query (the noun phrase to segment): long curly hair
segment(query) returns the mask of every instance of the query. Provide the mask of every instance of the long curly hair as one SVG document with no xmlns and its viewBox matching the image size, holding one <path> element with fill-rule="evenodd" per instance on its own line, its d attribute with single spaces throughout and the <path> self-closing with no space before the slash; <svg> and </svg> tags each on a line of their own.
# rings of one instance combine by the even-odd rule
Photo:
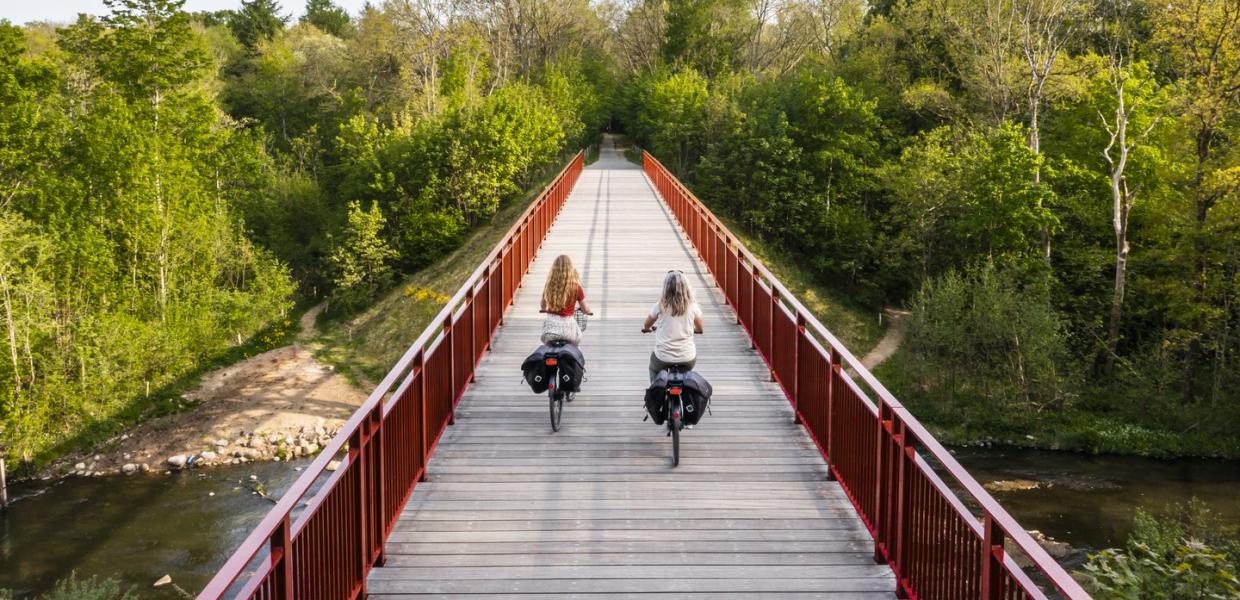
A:
<svg viewBox="0 0 1240 600">
<path fill-rule="evenodd" d="M 547 278 L 542 297 L 546 310 L 553 312 L 559 312 L 571 306 L 576 301 L 578 292 L 581 286 L 580 278 L 568 255 L 560 255 L 555 260 Z"/>
<path fill-rule="evenodd" d="M 687 279 L 681 271 L 675 270 L 667 274 L 664 281 L 662 295 L 660 301 L 660 308 L 674 316 L 682 316 L 695 301 L 694 296 Z"/>
</svg>

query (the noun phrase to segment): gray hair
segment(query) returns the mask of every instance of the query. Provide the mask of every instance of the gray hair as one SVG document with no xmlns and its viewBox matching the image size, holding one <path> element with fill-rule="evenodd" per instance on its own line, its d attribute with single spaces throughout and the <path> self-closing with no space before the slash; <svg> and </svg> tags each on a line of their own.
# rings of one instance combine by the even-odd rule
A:
<svg viewBox="0 0 1240 600">
<path fill-rule="evenodd" d="M 661 309 L 668 312 L 673 316 L 680 316 L 686 313 L 691 305 L 695 302 L 693 294 L 686 277 L 680 270 L 669 271 L 665 278 L 660 303 Z"/>
</svg>

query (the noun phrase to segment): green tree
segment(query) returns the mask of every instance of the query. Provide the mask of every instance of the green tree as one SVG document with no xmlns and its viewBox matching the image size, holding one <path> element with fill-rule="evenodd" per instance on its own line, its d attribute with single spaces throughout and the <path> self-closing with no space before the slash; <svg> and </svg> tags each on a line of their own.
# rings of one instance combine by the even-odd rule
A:
<svg viewBox="0 0 1240 600">
<path fill-rule="evenodd" d="M 902 152 L 901 158 L 884 169 L 885 185 L 895 199 L 891 212 L 897 223 L 896 245 L 901 259 L 891 265 L 924 278 L 937 275 L 951 269 L 983 263 L 1021 265 L 1039 254 L 1038 232 L 1056 223 L 1044 205 L 1050 190 L 1034 184 L 1032 174 L 1042 160 L 1027 147 L 1023 130 L 1019 125 L 1006 125 L 988 132 L 977 132 L 946 126 L 924 134 Z"/>
<path fill-rule="evenodd" d="M 146 99 L 157 112 L 164 97 L 171 91 L 203 77 L 211 65 L 210 59 L 193 31 L 188 14 L 183 11 L 184 0 L 104 0 L 111 12 L 101 20 L 109 32 L 90 27 L 89 23 L 81 23 L 65 39 L 71 42 L 76 38 L 78 45 L 65 47 L 81 64 L 89 65 L 99 77 L 117 87 L 128 99 Z"/>
<path fill-rule="evenodd" d="M 708 85 L 706 78 L 693 69 L 686 69 L 651 81 L 647 97 L 641 103 L 636 118 L 641 129 L 648 137 L 651 151 L 667 161 L 669 168 L 684 176 L 690 173 L 706 144 Z"/>
<path fill-rule="evenodd" d="M 389 264 L 396 256 L 396 252 L 387 246 L 383 236 L 386 221 L 376 202 L 372 203 L 369 210 L 363 210 L 359 202 L 349 202 L 347 224 L 340 238 L 333 241 L 329 259 L 334 271 L 333 283 L 335 287 L 333 295 L 345 308 L 354 308 L 372 299 L 391 284 L 394 273 Z"/>
<path fill-rule="evenodd" d="M 1214 216 L 1221 203 L 1240 194 L 1240 169 L 1236 165 L 1236 119 L 1240 109 L 1240 4 L 1234 0 L 1174 0 L 1155 4 L 1151 16 L 1153 44 L 1165 69 L 1175 77 L 1175 106 L 1187 138 L 1183 142 L 1195 160 L 1185 184 L 1191 192 L 1190 232 L 1183 236 L 1185 243 L 1180 255 L 1193 265 L 1184 281 L 1194 292 L 1179 309 L 1183 326 L 1178 337 L 1187 342 L 1184 352 L 1186 367 L 1183 397 L 1188 404 L 1203 394 L 1198 380 L 1202 363 L 1212 358 L 1215 372 L 1228 369 L 1222 359 L 1232 354 L 1229 341 L 1217 333 L 1229 331 L 1235 313 L 1224 307 L 1232 304 L 1237 293 L 1234 275 L 1237 266 L 1234 228 L 1238 220 L 1232 215 Z M 1219 388 L 1217 378 L 1209 394 L 1215 397 Z"/>
<path fill-rule="evenodd" d="M 310 131 L 321 132 L 330 139 L 343 113 L 348 110 L 344 103 L 345 85 L 350 67 L 347 42 L 309 26 L 299 24 L 278 38 L 264 43 L 254 52 L 242 60 L 244 64 L 234 64 L 223 92 L 223 98 L 233 116 L 262 126 L 282 150 L 290 151 L 298 140 L 309 141 Z"/>
<path fill-rule="evenodd" d="M 306 11 L 300 22 L 308 23 L 325 32 L 338 37 L 344 37 L 351 32 L 351 20 L 349 14 L 330 0 L 307 0 Z"/>
<path fill-rule="evenodd" d="M 246 48 L 252 51 L 256 50 L 260 43 L 273 39 L 276 35 L 282 31 L 289 17 L 280 14 L 281 6 L 277 0 L 242 0 L 240 9 L 233 14 L 228 23 L 230 29 L 238 41 Z"/>
<path fill-rule="evenodd" d="M 771 110 L 758 110 L 753 114 L 744 116 L 721 138 L 712 143 L 697 168 L 697 190 L 709 204 L 735 217 L 751 232 L 760 238 L 788 248 L 803 249 L 811 238 L 812 224 L 817 220 L 814 211 L 820 204 L 812 177 L 801 164 L 803 156 L 802 149 L 790 138 L 788 121 L 784 113 Z"/>
</svg>

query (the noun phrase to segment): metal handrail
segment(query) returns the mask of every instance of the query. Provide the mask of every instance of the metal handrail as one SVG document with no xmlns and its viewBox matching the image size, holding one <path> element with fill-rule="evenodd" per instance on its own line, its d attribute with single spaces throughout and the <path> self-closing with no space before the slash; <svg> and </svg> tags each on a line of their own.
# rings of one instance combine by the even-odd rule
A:
<svg viewBox="0 0 1240 600">
<path fill-rule="evenodd" d="M 475 294 L 499 277 L 501 285 L 514 289 L 532 258 L 533 240 L 523 234 L 535 232 L 540 243 L 555 216 L 544 214 L 562 206 L 583 168 L 584 153 L 580 150 L 526 209 L 464 283 L 315 459 L 294 482 L 230 557 L 198 596 L 199 600 L 220 599 L 245 573 L 245 569 L 265 550 L 271 551 L 270 559 L 259 566 L 238 597 L 248 598 L 253 595 L 293 598 L 294 580 L 291 551 L 293 542 L 319 510 L 330 492 L 337 490 L 343 477 L 361 457 L 360 445 L 377 454 L 384 449 L 370 442 L 381 436 L 382 424 L 400 398 L 420 379 L 425 387 L 423 358 L 432 355 L 448 338 L 448 329 L 461 321 L 467 313 L 472 325 Z M 294 525 L 289 521 L 297 505 L 326 471 L 330 462 L 347 449 L 348 454 L 309 503 Z M 356 590 L 364 590 L 365 571 L 382 559 L 382 539 L 375 554 L 373 539 L 363 553 L 376 555 L 362 558 L 361 581 L 350 583 Z M 498 315 L 487 314 L 491 329 L 488 333 L 489 340 L 511 300 L 508 289 L 499 289 Z M 366 512 L 368 503 L 382 503 L 382 481 L 368 481 L 380 491 L 366 494 L 357 501 L 356 510 Z M 433 445 L 424 434 L 420 472 L 422 476 Z M 422 432 L 436 424 L 426 422 L 427 400 L 422 398 Z M 472 347 L 472 340 L 461 340 L 470 343 L 475 365 L 482 349 Z M 453 390 L 454 403 L 469 382 L 463 380 L 459 390 Z M 357 515 L 360 522 L 374 526 L 367 518 L 384 515 Z M 514 252 L 519 252 L 525 264 L 519 265 L 511 258 Z M 518 239 L 532 248 L 519 249 L 514 246 Z M 488 291 L 487 310 L 492 311 L 492 293 Z M 390 524 L 380 523 L 385 538 Z M 505 279 L 505 268 L 512 268 L 511 279 Z M 417 479 L 402 496 L 408 498 Z M 383 469 L 380 457 L 376 468 Z M 456 360 L 456 355 L 448 355 L 450 361 Z M 357 533 L 366 541 L 365 532 Z M 400 386 L 390 394 L 399 380 Z"/>
<path fill-rule="evenodd" d="M 879 427 L 887 427 L 902 445 L 909 445 L 909 436 L 921 445 L 922 450 L 934 458 L 980 508 L 984 516 L 978 535 L 985 537 L 985 527 L 996 527 L 1030 559 L 1043 576 L 1066 598 L 1085 599 L 1090 596 L 1017 522 L 893 395 L 835 335 L 831 333 L 719 219 L 681 182 L 649 152 L 643 151 L 643 166 L 656 191 L 679 221 L 679 212 L 671 206 L 662 186 L 668 186 L 723 242 L 728 253 L 735 249 L 738 269 L 748 264 L 758 286 L 764 278 L 774 304 L 783 304 L 790 308 L 797 325 L 826 343 L 829 363 L 848 368 L 880 399 L 876 404 L 864 394 L 858 394 L 879 419 Z M 1013 564 L 1004 554 L 1001 540 L 991 540 L 1004 560 L 998 561 L 1007 569 Z M 781 382 L 800 418 L 798 399 L 787 382 Z M 958 508 L 964 508 L 957 497 L 944 487 L 945 499 Z M 839 376 L 847 386 L 854 383 L 852 375 L 840 368 Z M 809 431 L 825 455 L 827 450 L 819 432 Z M 1030 585 L 1022 573 L 1013 576 L 1022 587 Z M 1034 588 L 1021 590 L 1036 598 L 1042 593 Z M 687 231 L 697 225 L 681 221 L 681 226 Z M 892 564 L 898 575 L 901 565 Z M 707 248 L 705 253 L 714 253 L 713 249 Z M 692 235 L 686 235 L 696 245 Z M 880 551 L 887 555 L 889 549 Z"/>
</svg>

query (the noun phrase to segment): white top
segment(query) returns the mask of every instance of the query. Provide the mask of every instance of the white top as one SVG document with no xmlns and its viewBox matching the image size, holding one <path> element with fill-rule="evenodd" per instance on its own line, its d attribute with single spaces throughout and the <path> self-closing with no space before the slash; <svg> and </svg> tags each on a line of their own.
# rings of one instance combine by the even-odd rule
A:
<svg viewBox="0 0 1240 600">
<path fill-rule="evenodd" d="M 702 311 L 696 302 L 690 305 L 684 314 L 676 317 L 663 310 L 659 302 L 655 302 L 649 314 L 657 319 L 655 323 L 655 355 L 658 359 L 667 363 L 681 363 L 696 359 L 696 348 L 694 340 L 694 320 L 702 317 Z"/>
</svg>

